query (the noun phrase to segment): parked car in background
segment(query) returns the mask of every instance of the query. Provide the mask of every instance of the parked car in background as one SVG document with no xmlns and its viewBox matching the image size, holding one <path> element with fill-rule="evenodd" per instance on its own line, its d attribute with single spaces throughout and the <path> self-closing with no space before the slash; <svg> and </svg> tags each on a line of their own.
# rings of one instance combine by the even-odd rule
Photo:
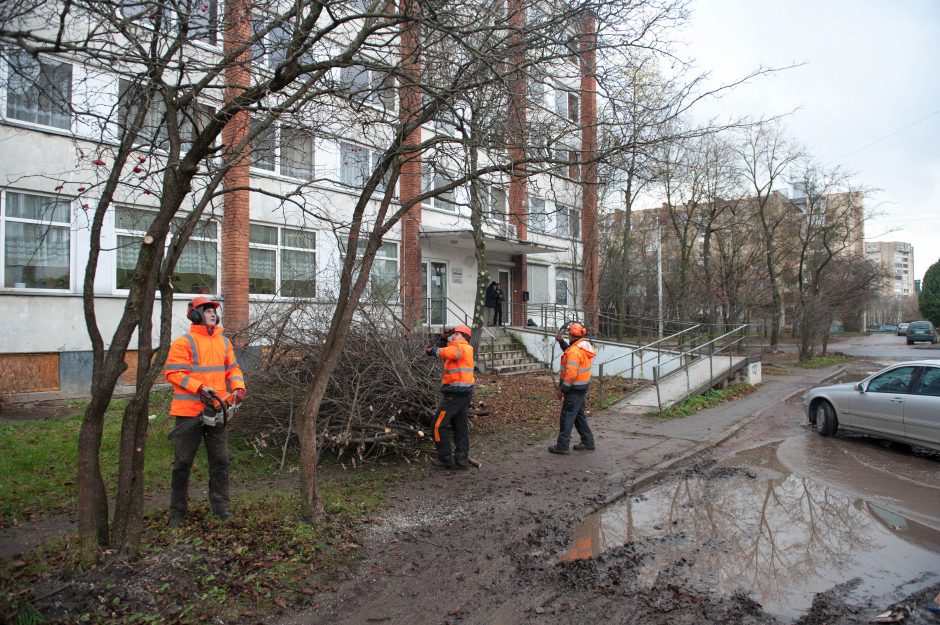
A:
<svg viewBox="0 0 940 625">
<path fill-rule="evenodd" d="M 820 387 L 810 390 L 804 397 L 804 405 L 808 420 L 822 436 L 833 436 L 839 428 L 940 451 L 940 360 L 923 360 L 898 363 L 873 374 L 859 382 Z"/>
<path fill-rule="evenodd" d="M 903 322 L 898 324 L 897 331 L 897 335 L 900 336 L 906 336 L 906 332 L 909 325 L 909 323 L 907 322 Z"/>
<path fill-rule="evenodd" d="M 909 323 L 906 334 L 907 338 L 907 344 L 912 346 L 915 342 L 922 341 L 928 341 L 932 343 L 937 343 L 937 335 L 935 329 L 930 321 L 915 321 Z"/>
<path fill-rule="evenodd" d="M 879 327 L 879 331 L 884 332 L 894 332 L 897 330 L 897 326 L 893 325 L 885 324 Z"/>
</svg>

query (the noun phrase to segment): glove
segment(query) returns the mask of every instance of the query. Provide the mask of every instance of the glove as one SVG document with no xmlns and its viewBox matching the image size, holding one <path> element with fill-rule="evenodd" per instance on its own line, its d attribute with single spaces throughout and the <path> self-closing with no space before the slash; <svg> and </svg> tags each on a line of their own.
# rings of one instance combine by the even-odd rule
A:
<svg viewBox="0 0 940 625">
<path fill-rule="evenodd" d="M 426 354 L 429 356 L 433 356 L 434 354 L 434 348 L 432 347 L 427 347 L 425 350 Z"/>
<path fill-rule="evenodd" d="M 241 388 L 237 388 L 232 393 L 235 403 L 242 403 L 246 397 L 246 393 L 245 389 Z"/>
<path fill-rule="evenodd" d="M 208 405 L 212 405 L 212 400 L 209 393 L 214 393 L 214 390 L 210 387 L 206 385 L 201 385 L 198 391 L 198 393 L 201 401 Z"/>
<path fill-rule="evenodd" d="M 564 397 L 564 393 L 559 389 L 560 390 L 556 390 L 556 398 L 560 400 L 562 400 Z"/>
</svg>

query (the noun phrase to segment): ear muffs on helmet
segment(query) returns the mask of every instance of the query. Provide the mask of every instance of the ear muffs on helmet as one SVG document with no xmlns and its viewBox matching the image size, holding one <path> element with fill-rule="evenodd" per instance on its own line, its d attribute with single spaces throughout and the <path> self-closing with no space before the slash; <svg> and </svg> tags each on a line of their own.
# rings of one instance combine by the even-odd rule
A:
<svg viewBox="0 0 940 625">
<path fill-rule="evenodd" d="M 199 325 L 204 325 L 205 318 L 203 312 L 203 307 L 210 306 L 215 309 L 217 319 L 217 323 L 221 323 L 221 317 L 218 310 L 219 304 L 205 297 L 197 297 L 189 302 L 186 318 L 193 323 Z"/>
</svg>

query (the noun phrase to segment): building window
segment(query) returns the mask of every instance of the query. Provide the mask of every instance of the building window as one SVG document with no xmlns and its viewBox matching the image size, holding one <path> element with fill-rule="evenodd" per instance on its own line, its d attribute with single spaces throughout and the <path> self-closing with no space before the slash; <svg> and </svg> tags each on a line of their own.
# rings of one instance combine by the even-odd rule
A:
<svg viewBox="0 0 940 625">
<path fill-rule="evenodd" d="M 399 288 L 398 284 L 399 272 L 398 247 L 394 242 L 381 243 L 376 253 L 369 279 L 366 295 L 371 298 L 391 302 L 398 302 Z M 367 244 L 366 240 L 358 240 L 357 245 L 357 259 L 361 259 L 364 254 Z M 341 241 L 341 262 L 345 262 L 345 251 L 346 239 Z M 358 276 L 360 261 L 354 267 L 354 272 Z"/>
<path fill-rule="evenodd" d="M 423 166 L 423 192 L 434 191 L 445 188 L 453 182 L 446 173 L 432 168 L 430 164 L 426 163 Z M 441 191 L 431 198 L 425 200 L 425 204 L 440 210 L 451 212 L 456 212 L 457 208 L 456 203 L 455 189 L 454 188 L 445 191 Z"/>
<path fill-rule="evenodd" d="M 314 161 L 314 139 L 312 134 L 305 130 L 287 125 L 275 123 L 254 135 L 251 148 L 250 161 L 252 167 L 299 179 L 309 179 L 313 177 Z M 256 132 L 262 123 L 260 120 L 252 120 L 252 132 Z"/>
<path fill-rule="evenodd" d="M 555 303 L 561 305 L 568 305 L 568 280 L 564 278 L 557 278 L 555 281 Z"/>
<path fill-rule="evenodd" d="M 578 210 L 561 204 L 557 204 L 556 223 L 556 234 L 563 237 L 580 238 L 580 214 Z"/>
<path fill-rule="evenodd" d="M 147 110 L 135 141 L 135 145 L 149 145 L 162 150 L 168 149 L 169 143 L 168 128 L 166 122 L 166 108 L 160 91 L 154 93 L 148 104 Z M 118 121 L 122 134 L 130 132 L 146 96 L 146 89 L 122 78 L 119 82 L 119 102 Z M 197 103 L 190 108 L 179 112 L 180 121 L 179 127 L 181 146 L 180 151 L 183 155 L 188 151 L 197 134 L 206 128 L 214 114 L 214 108 L 205 104 Z"/>
<path fill-rule="evenodd" d="M 190 39 L 204 42 L 214 46 L 217 42 L 218 20 L 218 0 L 194 0 L 191 4 L 191 10 L 189 14 L 189 22 L 188 26 Z"/>
<path fill-rule="evenodd" d="M 249 293 L 254 294 L 312 298 L 316 296 L 316 232 L 297 229 L 251 224 L 249 234 Z"/>
<path fill-rule="evenodd" d="M 529 204 L 528 227 L 531 231 L 546 232 L 547 222 L 547 216 L 545 200 L 537 197 L 529 197 Z"/>
<path fill-rule="evenodd" d="M 172 280 L 174 291 L 179 294 L 212 294 L 217 292 L 218 254 L 218 224 L 213 220 L 207 220 L 199 223 L 187 243 L 176 265 Z M 143 238 L 156 216 L 156 212 L 131 207 L 117 206 L 115 213 L 115 229 L 117 249 L 116 276 L 116 289 L 129 289 L 137 262 Z M 174 226 L 180 226 L 185 217 L 174 219 Z M 167 237 L 168 244 L 171 237 Z"/>
<path fill-rule="evenodd" d="M 18 120 L 67 130 L 71 129 L 71 115 L 70 111 L 72 80 L 72 68 L 70 64 L 36 59 L 24 52 L 11 49 L 7 64 L 6 113 L 9 118 Z"/>
<path fill-rule="evenodd" d="M 29 288 L 66 290 L 71 287 L 70 272 L 70 205 L 68 200 L 17 192 L 7 191 L 4 197 L 2 216 L 4 269 L 4 286 L 8 288 Z"/>
<path fill-rule="evenodd" d="M 271 70 L 275 68 L 285 61 L 287 57 L 287 50 L 291 36 L 289 28 L 283 24 L 274 25 L 265 35 L 261 35 L 271 22 L 268 18 L 256 13 L 252 15 L 253 42 L 252 47 L 252 67 L 259 67 Z"/>
<path fill-rule="evenodd" d="M 358 190 L 364 189 L 366 183 L 377 168 L 382 155 L 378 152 L 359 145 L 347 143 L 340 143 L 340 156 L 341 160 L 340 181 L 343 185 Z M 376 187 L 376 193 L 384 193 L 390 182 L 391 173 L 390 169 Z"/>
<path fill-rule="evenodd" d="M 483 188 L 483 200 L 485 216 L 489 221 L 498 222 L 502 222 L 506 220 L 507 216 L 507 198 L 506 191 L 503 187 L 487 184 Z"/>
<path fill-rule="evenodd" d="M 387 73 L 373 69 L 369 69 L 361 65 L 352 65 L 341 69 L 340 80 L 343 93 L 353 101 L 374 106 L 389 112 L 397 111 L 397 95 L 395 78 Z"/>
</svg>

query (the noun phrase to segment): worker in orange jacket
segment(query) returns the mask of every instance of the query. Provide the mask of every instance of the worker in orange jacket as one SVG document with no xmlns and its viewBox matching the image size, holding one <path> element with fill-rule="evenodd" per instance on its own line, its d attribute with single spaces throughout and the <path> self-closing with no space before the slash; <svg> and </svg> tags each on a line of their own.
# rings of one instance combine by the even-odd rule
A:
<svg viewBox="0 0 940 625">
<path fill-rule="evenodd" d="M 462 324 L 457 326 L 447 336 L 447 345 L 443 347 L 428 347 L 426 351 L 444 361 L 442 388 L 443 399 L 436 413 L 433 426 L 433 436 L 438 456 L 435 462 L 437 466 L 453 470 L 465 470 L 469 468 L 469 450 L 470 444 L 468 418 L 467 412 L 471 401 L 474 383 L 474 361 L 473 348 L 468 342 L 472 336 L 469 326 Z M 451 431 L 453 438 L 453 450 L 451 443 Z"/>
<path fill-rule="evenodd" d="M 204 297 L 196 297 L 189 303 L 187 317 L 192 323 L 188 333 L 176 339 L 171 345 L 165 367 L 165 377 L 173 386 L 174 393 L 170 411 L 178 426 L 193 418 L 198 418 L 205 406 L 210 403 L 209 396 L 212 391 L 228 403 L 241 403 L 246 397 L 246 386 L 230 340 L 223 336 L 218 311 L 219 303 Z M 178 526 L 185 518 L 188 505 L 188 484 L 191 468 L 201 440 L 205 441 L 209 471 L 209 501 L 214 514 L 224 520 L 233 516 L 229 509 L 229 461 L 226 426 L 222 424 L 213 426 L 201 424 L 186 431 L 175 438 L 175 456 L 171 480 L 170 527 Z"/>
<path fill-rule="evenodd" d="M 561 357 L 559 377 L 559 386 L 556 392 L 557 398 L 563 400 L 560 418 L 560 428 L 556 443 L 548 448 L 549 452 L 555 454 L 568 454 L 572 427 L 578 430 L 581 442 L 574 446 L 574 450 L 595 450 L 595 442 L 593 434 L 587 422 L 584 406 L 590 382 L 592 362 L 597 353 L 594 347 L 584 338 L 586 331 L 582 324 L 575 322 L 568 325 L 568 331 L 571 342 L 565 341 L 559 334 L 555 337 L 564 351 Z"/>
</svg>

